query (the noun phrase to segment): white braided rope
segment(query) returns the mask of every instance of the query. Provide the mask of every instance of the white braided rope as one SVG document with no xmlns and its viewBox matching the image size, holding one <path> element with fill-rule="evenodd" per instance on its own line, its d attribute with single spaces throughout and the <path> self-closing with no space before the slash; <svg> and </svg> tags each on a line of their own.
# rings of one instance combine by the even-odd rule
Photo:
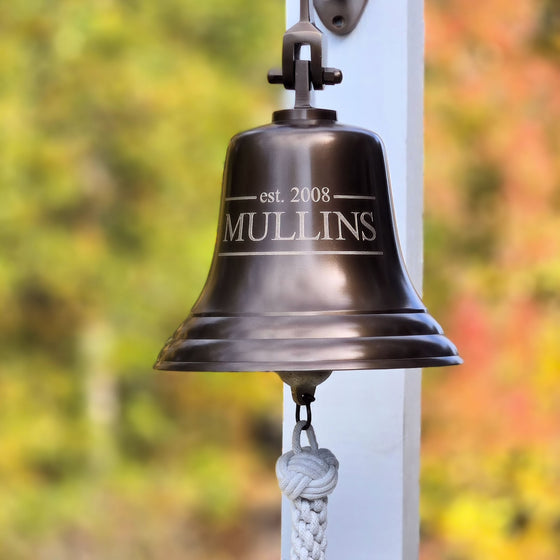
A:
<svg viewBox="0 0 560 560">
<path fill-rule="evenodd" d="M 323 448 L 319 449 L 314 431 L 311 425 L 306 431 L 310 446 L 301 448 L 301 432 L 307 421 L 303 420 L 297 423 L 294 429 L 292 443 L 292 450 L 279 458 L 276 465 L 276 472 L 282 493 L 292 501 L 292 537 L 291 560 L 324 560 L 326 547 L 327 497 L 335 488 L 338 476 L 338 460 L 328 449 Z"/>
</svg>

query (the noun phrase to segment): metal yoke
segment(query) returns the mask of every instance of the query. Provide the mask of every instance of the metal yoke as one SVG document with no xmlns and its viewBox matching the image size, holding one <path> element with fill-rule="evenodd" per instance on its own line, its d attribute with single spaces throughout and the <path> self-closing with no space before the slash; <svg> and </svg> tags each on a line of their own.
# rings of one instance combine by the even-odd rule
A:
<svg viewBox="0 0 560 560">
<path fill-rule="evenodd" d="M 301 108 L 310 107 L 310 89 L 321 90 L 327 85 L 334 85 L 342 82 L 342 73 L 339 69 L 323 67 L 322 33 L 310 20 L 309 0 L 301 0 L 300 7 L 300 21 L 286 31 L 283 38 L 282 61 L 282 70 L 271 70 L 268 74 L 268 81 L 272 84 L 283 84 L 286 89 L 295 90 L 296 94 L 295 108 Z M 310 60 L 300 60 L 303 45 L 308 45 L 310 49 Z"/>
</svg>

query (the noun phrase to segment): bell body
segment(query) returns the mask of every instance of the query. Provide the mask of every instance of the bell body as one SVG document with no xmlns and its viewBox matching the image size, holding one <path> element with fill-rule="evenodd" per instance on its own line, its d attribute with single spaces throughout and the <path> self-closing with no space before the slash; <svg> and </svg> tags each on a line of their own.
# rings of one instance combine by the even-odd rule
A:
<svg viewBox="0 0 560 560">
<path fill-rule="evenodd" d="M 193 309 L 162 350 L 155 367 L 163 370 L 208 371 L 304 371 L 437 366 L 461 363 L 457 351 L 425 309 L 408 276 L 401 254 L 393 216 L 390 186 L 383 145 L 379 137 L 373 132 L 337 124 L 335 112 L 319 109 L 298 109 L 275 112 L 272 124 L 236 135 L 231 141 L 226 160 L 220 216 L 215 253 L 206 285 Z"/>
</svg>

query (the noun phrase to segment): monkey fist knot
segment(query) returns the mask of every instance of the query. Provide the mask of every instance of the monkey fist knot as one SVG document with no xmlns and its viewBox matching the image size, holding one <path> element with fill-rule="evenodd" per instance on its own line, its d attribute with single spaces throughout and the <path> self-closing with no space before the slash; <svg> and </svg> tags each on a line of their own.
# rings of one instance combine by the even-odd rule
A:
<svg viewBox="0 0 560 560">
<path fill-rule="evenodd" d="M 318 448 L 312 426 L 307 433 L 311 446 L 302 448 L 299 442 L 301 431 L 301 424 L 306 424 L 300 422 L 296 427 L 293 450 L 281 456 L 277 461 L 276 472 L 282 493 L 292 501 L 301 498 L 309 500 L 318 500 L 327 497 L 334 489 L 337 483 L 338 475 L 338 461 L 330 450 L 323 448 Z"/>
</svg>

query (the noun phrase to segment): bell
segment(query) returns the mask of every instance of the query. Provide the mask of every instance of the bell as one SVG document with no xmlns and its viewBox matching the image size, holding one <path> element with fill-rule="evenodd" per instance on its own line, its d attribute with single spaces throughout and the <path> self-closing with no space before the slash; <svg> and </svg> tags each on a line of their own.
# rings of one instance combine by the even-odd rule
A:
<svg viewBox="0 0 560 560">
<path fill-rule="evenodd" d="M 308 100 L 313 64 L 298 59 L 294 54 L 296 108 L 274 112 L 271 124 L 238 134 L 231 140 L 226 158 L 220 216 L 215 251 L 206 285 L 191 312 L 159 354 L 155 368 L 163 370 L 198 371 L 274 371 L 298 387 L 299 395 L 313 392 L 313 387 L 302 389 L 308 378 L 313 386 L 334 370 L 347 370 L 443 366 L 462 363 L 455 348 L 426 309 L 408 277 L 399 246 L 393 214 L 390 186 L 383 143 L 376 133 L 338 123 L 335 111 L 310 107 Z M 341 81 L 340 71 L 323 69 L 323 83 Z M 269 80 L 277 83 L 291 73 L 271 73 Z M 284 40 L 291 50 L 288 30 Z M 288 88 L 292 87 L 293 67 Z"/>
<path fill-rule="evenodd" d="M 250 371 L 335 370 L 437 366 L 459 363 L 456 350 L 424 307 L 406 272 L 395 231 L 390 188 L 382 141 L 375 133 L 338 124 L 335 111 L 319 109 L 275 111 L 272 124 L 242 133 L 231 139 L 226 161 L 220 217 L 215 253 L 206 285 L 190 314 L 163 349 L 156 364 L 157 369 L 208 371 Z"/>
</svg>

